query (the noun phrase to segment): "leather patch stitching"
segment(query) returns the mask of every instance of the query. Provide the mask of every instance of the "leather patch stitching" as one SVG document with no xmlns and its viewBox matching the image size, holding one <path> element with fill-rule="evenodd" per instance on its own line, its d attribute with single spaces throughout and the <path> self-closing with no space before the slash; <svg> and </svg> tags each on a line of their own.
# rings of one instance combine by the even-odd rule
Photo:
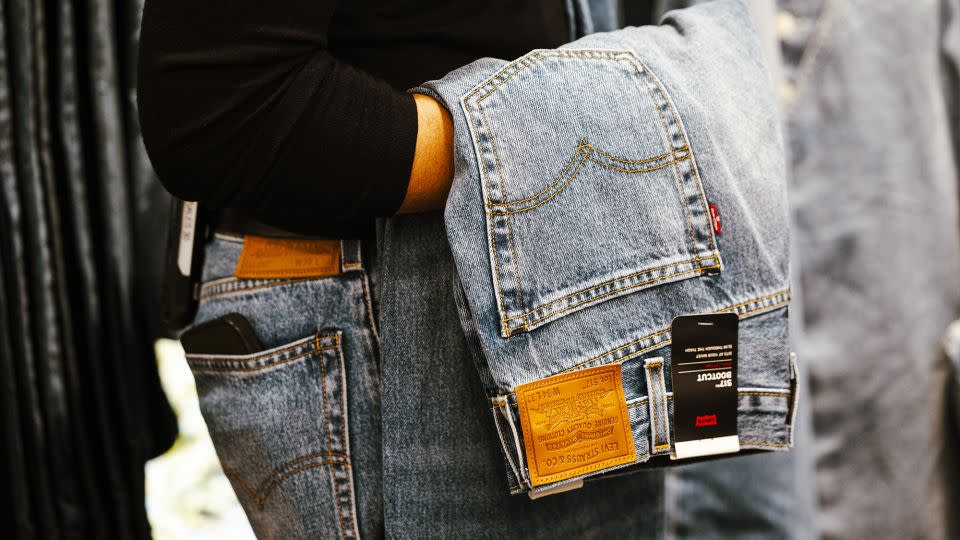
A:
<svg viewBox="0 0 960 540">
<path fill-rule="evenodd" d="M 334 276 L 340 274 L 340 240 L 316 240 L 289 238 L 275 238 L 252 236 L 245 236 L 243 246 L 234 274 L 238 278 L 294 278 Z"/>
<path fill-rule="evenodd" d="M 637 460 L 621 379 L 621 367 L 617 363 L 559 375 L 517 386 L 516 394 L 531 484 L 537 486 L 555 482 Z"/>
</svg>

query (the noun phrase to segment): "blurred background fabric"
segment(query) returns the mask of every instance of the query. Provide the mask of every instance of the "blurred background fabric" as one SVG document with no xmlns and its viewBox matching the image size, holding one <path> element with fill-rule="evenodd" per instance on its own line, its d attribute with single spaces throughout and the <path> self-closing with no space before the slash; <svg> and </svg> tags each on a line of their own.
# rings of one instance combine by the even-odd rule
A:
<svg viewBox="0 0 960 540">
<path fill-rule="evenodd" d="M 0 466 L 4 467 L 0 513 L 10 538 L 148 538 L 150 533 L 144 507 L 144 462 L 168 448 L 176 435 L 176 423 L 159 384 L 152 342 L 160 335 L 159 285 L 168 199 L 154 180 L 140 140 L 134 104 L 136 43 L 142 1 L 78 0 L 0 0 L 0 385 Z"/>
</svg>

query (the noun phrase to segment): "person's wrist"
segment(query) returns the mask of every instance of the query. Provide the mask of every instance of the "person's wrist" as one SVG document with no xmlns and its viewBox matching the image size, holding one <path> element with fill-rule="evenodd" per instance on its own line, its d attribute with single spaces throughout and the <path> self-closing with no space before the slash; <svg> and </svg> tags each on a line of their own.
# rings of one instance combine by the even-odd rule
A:
<svg viewBox="0 0 960 540">
<path fill-rule="evenodd" d="M 413 94 L 417 110 L 418 126 L 416 145 L 407 192 L 397 213 L 413 213 L 442 209 L 451 185 L 453 174 L 453 123 L 451 115 L 443 105 L 431 96 L 420 94 Z"/>
</svg>

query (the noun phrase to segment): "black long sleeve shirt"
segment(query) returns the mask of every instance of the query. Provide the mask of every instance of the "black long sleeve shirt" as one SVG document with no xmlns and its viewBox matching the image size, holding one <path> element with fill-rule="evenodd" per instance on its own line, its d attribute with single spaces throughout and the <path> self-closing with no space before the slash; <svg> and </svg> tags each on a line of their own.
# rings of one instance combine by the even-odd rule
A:
<svg viewBox="0 0 960 540">
<path fill-rule="evenodd" d="M 555 47 L 569 40 L 569 27 L 562 0 L 487 0 L 481 3 L 458 0 L 288 0 L 146 0 L 142 24 L 138 80 L 138 102 L 144 142 L 158 176 L 168 190 L 182 199 L 200 201 L 213 208 L 231 207 L 265 223 L 298 233 L 346 235 L 378 216 L 392 216 L 405 197 L 417 136 L 417 113 L 412 97 L 402 91 L 484 56 L 512 59 L 538 47 Z"/>
</svg>

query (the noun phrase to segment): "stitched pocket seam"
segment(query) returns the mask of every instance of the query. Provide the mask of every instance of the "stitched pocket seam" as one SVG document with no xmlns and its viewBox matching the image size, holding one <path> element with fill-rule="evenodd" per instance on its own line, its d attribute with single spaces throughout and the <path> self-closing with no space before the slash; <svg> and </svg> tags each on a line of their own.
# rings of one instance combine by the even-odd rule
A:
<svg viewBox="0 0 960 540">
<path fill-rule="evenodd" d="M 705 198 L 695 162 L 675 107 L 662 84 L 633 52 L 627 51 L 550 49 L 535 51 L 520 61 L 509 64 L 461 98 L 480 163 L 488 242 L 496 300 L 501 324 L 501 336 L 507 338 L 520 331 L 529 331 L 572 310 L 587 307 L 595 302 L 660 282 L 690 278 L 692 274 L 723 269 L 709 222 L 698 215 L 701 227 L 694 227 L 690 209 L 693 200 L 687 190 L 688 183 L 707 214 Z M 525 301 L 522 275 L 513 238 L 512 215 L 532 210 L 549 201 L 566 188 L 588 160 L 605 167 L 629 173 L 650 171 L 673 165 L 675 182 L 690 234 L 690 258 L 678 264 L 694 263 L 695 270 L 663 276 L 596 295 L 588 295 L 581 301 L 550 312 L 546 308 L 574 296 L 582 295 L 617 282 L 661 267 L 644 268 L 624 277 L 589 286 L 563 297 L 528 308 Z M 627 61 L 635 74 L 637 83 L 643 86 L 657 111 L 664 142 L 674 149 L 662 155 L 642 160 L 630 160 L 609 155 L 582 141 L 561 174 L 537 194 L 516 200 L 508 200 L 494 134 L 482 103 L 486 99 L 525 69 L 546 58 Z M 654 168 L 626 168 L 604 162 L 594 157 L 594 153 L 627 165 L 648 162 L 667 157 L 672 158 Z M 492 188 L 491 175 L 496 173 L 501 202 L 490 202 L 488 188 Z M 503 271 L 509 265 L 514 283 L 504 282 Z M 509 259 L 504 259 L 504 251 L 497 245 L 505 240 L 508 244 Z M 697 242 L 697 230 L 707 245 L 701 249 Z M 689 159 L 690 163 L 681 171 L 678 164 Z M 510 207 L 527 202 L 534 204 L 520 208 Z M 481 133 L 486 136 L 487 141 L 481 145 Z M 674 130 L 667 127 L 667 117 Z M 494 162 L 487 164 L 491 154 Z M 473 100 L 480 91 L 486 92 Z"/>
</svg>

